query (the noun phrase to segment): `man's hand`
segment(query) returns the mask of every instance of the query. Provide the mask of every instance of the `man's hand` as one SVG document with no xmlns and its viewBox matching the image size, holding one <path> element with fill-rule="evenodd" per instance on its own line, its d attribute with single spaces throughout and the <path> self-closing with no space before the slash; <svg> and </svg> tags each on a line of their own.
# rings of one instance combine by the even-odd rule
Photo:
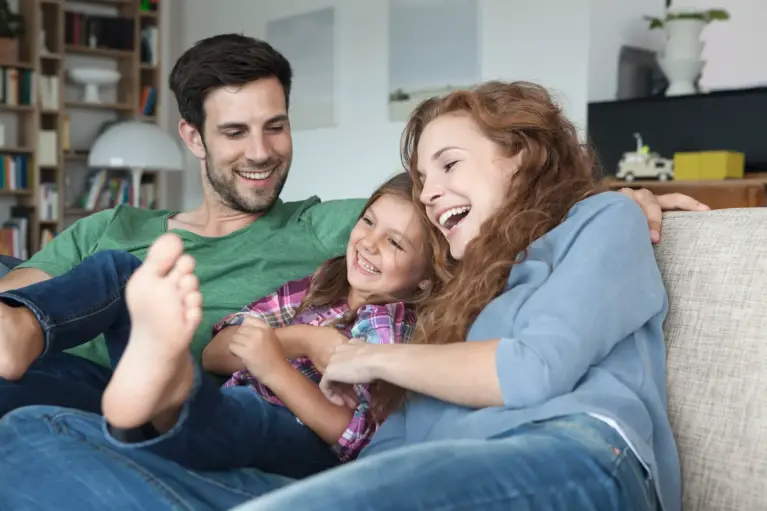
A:
<svg viewBox="0 0 767 511">
<path fill-rule="evenodd" d="M 660 235 L 663 211 L 675 210 L 692 211 L 707 211 L 711 209 L 708 206 L 686 195 L 675 193 L 660 195 L 655 195 L 648 190 L 644 189 L 637 190 L 629 188 L 622 188 L 619 191 L 636 201 L 640 206 L 647 217 L 652 242 L 657 244 L 660 240 Z"/>
<path fill-rule="evenodd" d="M 289 365 L 281 345 L 273 329 L 261 320 L 253 317 L 246 317 L 241 325 L 236 327 L 236 331 L 232 337 L 229 346 L 231 353 L 241 359 L 250 373 L 265 384 L 271 374 L 284 368 Z"/>
</svg>

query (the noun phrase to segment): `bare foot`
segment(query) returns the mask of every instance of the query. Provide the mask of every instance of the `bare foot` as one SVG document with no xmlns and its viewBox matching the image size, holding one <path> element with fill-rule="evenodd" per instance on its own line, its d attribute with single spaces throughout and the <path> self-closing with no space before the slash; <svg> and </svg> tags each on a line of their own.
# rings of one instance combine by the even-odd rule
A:
<svg viewBox="0 0 767 511">
<path fill-rule="evenodd" d="M 8 380 L 18 380 L 23 376 L 29 367 L 42 353 L 44 346 L 44 339 L 42 330 L 38 321 L 32 311 L 25 307 L 13 307 L 0 302 L 0 378 Z"/>
<path fill-rule="evenodd" d="M 190 343 L 202 317 L 202 299 L 197 278 L 194 274 L 194 259 L 183 253 L 183 242 L 173 234 L 165 234 L 153 243 L 143 264 L 132 276 L 126 287 L 126 299 L 132 322 L 132 329 L 128 344 L 103 395 L 102 410 L 105 417 L 112 426 L 122 428 L 134 428 L 161 417 L 161 422 L 167 422 L 169 415 L 177 414 L 190 392 L 194 378 L 193 360 L 189 351 Z M 168 429 L 176 422 L 174 417 L 163 431 Z"/>
</svg>

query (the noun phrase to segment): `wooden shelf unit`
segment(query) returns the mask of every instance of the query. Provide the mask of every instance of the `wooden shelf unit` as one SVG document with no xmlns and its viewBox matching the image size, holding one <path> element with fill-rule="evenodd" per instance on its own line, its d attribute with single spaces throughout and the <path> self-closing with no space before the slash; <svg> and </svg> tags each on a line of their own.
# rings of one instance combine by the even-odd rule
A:
<svg viewBox="0 0 767 511">
<path fill-rule="evenodd" d="M 0 147 L 0 155 L 28 155 L 28 187 L 24 189 L 10 189 L 0 186 L 0 196 L 4 202 L 14 201 L 29 212 L 27 252 L 29 256 L 41 248 L 42 236 L 46 229 L 56 234 L 68 226 L 67 220 L 77 220 L 100 209 L 87 210 L 72 201 L 72 196 L 85 194 L 85 189 L 67 186 L 68 179 L 76 174 L 82 179 L 87 171 L 88 147 L 65 147 L 72 134 L 65 130 L 72 124 L 71 115 L 99 116 L 105 113 L 115 119 L 134 119 L 155 123 L 159 109 L 161 85 L 160 47 L 161 11 L 146 12 L 141 10 L 142 0 L 18 0 L 19 12 L 24 18 L 25 29 L 23 39 L 19 42 L 20 54 L 17 62 L 0 62 L 0 67 L 31 71 L 33 79 L 31 104 L 7 104 L 7 97 L 0 104 L 0 119 L 16 117 L 17 134 L 5 128 L 4 147 Z M 91 36 L 85 44 L 71 44 L 66 37 L 66 12 L 73 12 L 129 19 L 133 21 L 132 50 L 106 48 Z M 74 66 L 73 59 L 80 66 L 112 67 L 120 71 L 121 77 L 115 89 L 116 101 L 102 99 L 103 103 L 88 103 L 68 92 L 70 82 L 67 69 Z M 55 164 L 40 165 L 39 141 L 41 129 L 56 132 Z M 42 105 L 41 90 L 43 77 L 56 77 L 58 85 L 56 106 Z M 142 62 L 142 31 L 148 27 L 154 27 L 154 57 L 152 62 Z M 154 88 L 154 106 L 152 115 L 145 115 L 141 108 L 146 96 L 145 88 Z M 42 195 L 53 184 L 59 196 L 55 207 L 46 207 Z M 158 186 L 157 172 L 146 171 L 144 179 Z M 103 120 L 84 127 L 93 134 L 91 144 Z M 0 236 L 0 251 L 6 250 Z M 51 216 L 44 216 L 44 211 L 53 211 Z M 79 120 L 76 129 L 84 128 Z M 0 218 L 1 223 L 9 218 Z"/>
</svg>

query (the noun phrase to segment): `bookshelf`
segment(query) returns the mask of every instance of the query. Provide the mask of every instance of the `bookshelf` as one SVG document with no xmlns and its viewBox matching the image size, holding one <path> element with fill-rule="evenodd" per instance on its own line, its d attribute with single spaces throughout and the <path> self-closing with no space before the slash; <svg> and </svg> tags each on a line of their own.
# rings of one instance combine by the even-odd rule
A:
<svg viewBox="0 0 767 511">
<path fill-rule="evenodd" d="M 26 258 L 44 246 L 52 237 L 75 221 L 99 210 L 130 202 L 129 175 L 118 170 L 107 170 L 108 177 L 98 176 L 101 169 L 87 169 L 88 150 L 101 132 L 113 122 L 130 118 L 156 124 L 161 92 L 160 40 L 161 0 L 10 0 L 11 9 L 23 16 L 25 31 L 19 42 L 18 59 L 0 62 L 4 87 L 0 103 L 0 235 L 0 253 Z M 85 85 L 72 79 L 71 69 L 117 70 L 119 77 L 113 85 L 104 84 L 97 87 L 97 103 L 85 94 Z M 142 197 L 151 189 L 146 207 L 154 207 L 159 181 L 157 172 L 146 171 L 142 186 Z"/>
</svg>

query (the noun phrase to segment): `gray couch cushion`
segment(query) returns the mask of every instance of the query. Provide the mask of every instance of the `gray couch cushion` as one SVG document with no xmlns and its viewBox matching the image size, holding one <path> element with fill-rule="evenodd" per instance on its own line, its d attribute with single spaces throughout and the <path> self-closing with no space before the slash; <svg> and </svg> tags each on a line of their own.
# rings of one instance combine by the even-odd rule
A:
<svg viewBox="0 0 767 511">
<path fill-rule="evenodd" d="M 663 239 L 656 252 L 669 295 L 670 311 L 665 325 L 668 350 L 668 381 L 670 414 L 682 458 L 684 510 L 739 511 L 767 509 L 765 490 L 767 483 L 767 208 L 751 208 L 698 213 L 674 213 L 666 215 L 663 226 Z"/>
</svg>

